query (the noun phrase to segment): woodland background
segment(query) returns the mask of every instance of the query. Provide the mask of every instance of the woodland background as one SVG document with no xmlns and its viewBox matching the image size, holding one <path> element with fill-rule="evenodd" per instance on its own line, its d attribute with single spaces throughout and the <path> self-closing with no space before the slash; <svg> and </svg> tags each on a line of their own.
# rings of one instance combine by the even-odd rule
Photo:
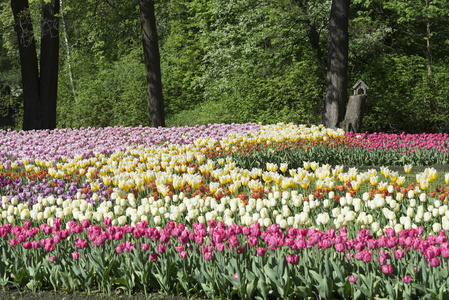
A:
<svg viewBox="0 0 449 300">
<path fill-rule="evenodd" d="M 326 65 L 328 26 L 331 1 L 283 0 L 272 1 L 254 0 L 155 0 L 155 6 L 161 63 L 164 104 L 167 126 L 243 122 L 320 124 L 325 94 Z M 360 78 L 369 86 L 362 131 L 407 132 L 449 132 L 449 2 L 442 0 L 353 0 L 350 7 L 349 30 L 349 96 L 353 84 Z M 60 28 L 60 43 L 57 115 L 57 127 L 76 127 L 135 126 L 147 124 L 146 82 L 139 15 L 139 6 L 137 0 L 63 0 L 65 27 Z M 0 0 L 0 112 L 3 122 L 0 126 L 20 129 L 23 111 L 19 54 L 10 1 Z M 36 16 L 35 34 L 39 29 L 40 1 L 30 1 L 30 5 Z"/>
</svg>

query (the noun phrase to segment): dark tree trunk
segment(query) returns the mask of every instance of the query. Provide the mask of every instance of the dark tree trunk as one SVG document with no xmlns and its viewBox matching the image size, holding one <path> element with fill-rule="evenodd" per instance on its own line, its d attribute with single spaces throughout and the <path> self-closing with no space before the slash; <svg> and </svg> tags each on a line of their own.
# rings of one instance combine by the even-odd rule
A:
<svg viewBox="0 0 449 300">
<path fill-rule="evenodd" d="M 39 70 L 33 29 L 28 0 L 11 0 L 11 6 L 15 21 L 15 29 L 18 39 L 24 99 L 24 105 L 23 130 L 40 129 L 54 129 L 56 126 L 56 110 L 59 56 L 59 16 L 59 2 L 56 0 L 52 0 L 48 3 L 42 1 L 41 39 L 40 70 Z"/>
<path fill-rule="evenodd" d="M 326 92 L 323 116 L 323 123 L 326 127 L 336 129 L 345 116 L 345 107 L 347 99 L 348 73 L 348 51 L 349 37 L 348 30 L 349 8 L 350 0 L 333 0 L 331 10 L 329 22 L 328 53 L 326 84 Z"/>
<path fill-rule="evenodd" d="M 58 76 L 59 54 L 59 17 L 56 16 L 59 14 L 59 0 L 52 0 L 48 3 L 42 2 L 42 22 L 41 26 L 42 30 L 41 39 L 40 74 L 41 108 L 41 129 L 52 129 L 56 128 L 56 108 L 57 96 Z"/>
<path fill-rule="evenodd" d="M 40 128 L 40 101 L 38 64 L 35 45 L 34 34 L 29 7 L 28 0 L 11 0 L 11 6 L 15 22 L 14 28 L 16 32 L 18 39 L 19 52 L 21 64 L 21 69 L 24 103 L 23 130 L 38 129 Z"/>
<path fill-rule="evenodd" d="M 145 60 L 147 87 L 147 94 L 148 110 L 149 126 L 154 127 L 165 126 L 165 119 L 163 102 L 162 85 L 161 80 L 160 57 L 158 43 L 156 23 L 154 9 L 154 0 L 139 0 L 140 10 L 140 17 L 142 32 L 142 41 Z"/>
</svg>

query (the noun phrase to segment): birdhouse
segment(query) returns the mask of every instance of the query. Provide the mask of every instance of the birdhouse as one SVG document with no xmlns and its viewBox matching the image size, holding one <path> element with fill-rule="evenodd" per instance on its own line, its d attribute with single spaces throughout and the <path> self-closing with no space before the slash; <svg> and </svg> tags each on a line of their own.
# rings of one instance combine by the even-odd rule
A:
<svg viewBox="0 0 449 300">
<path fill-rule="evenodd" d="M 369 88 L 360 78 L 355 84 L 353 87 L 354 92 L 354 96 L 355 95 L 359 94 L 359 90 L 362 90 L 362 94 L 367 94 L 367 91 Z"/>
</svg>

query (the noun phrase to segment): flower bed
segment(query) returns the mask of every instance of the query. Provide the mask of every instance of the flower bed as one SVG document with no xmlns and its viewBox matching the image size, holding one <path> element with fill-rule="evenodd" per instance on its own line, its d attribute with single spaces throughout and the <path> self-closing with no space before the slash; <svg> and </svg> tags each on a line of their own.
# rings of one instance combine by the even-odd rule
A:
<svg viewBox="0 0 449 300">
<path fill-rule="evenodd" d="M 394 160 L 393 165 L 404 164 L 404 172 L 391 171 L 388 167 L 372 168 L 363 171 L 328 162 L 345 162 L 347 158 L 373 152 L 374 137 L 367 135 L 356 136 L 316 126 L 233 124 L 174 129 L 122 128 L 64 130 L 29 132 L 0 131 L 0 138 L 1 252 L 0 285 L 12 284 L 36 291 L 46 289 L 82 291 L 99 290 L 106 292 L 119 288 L 131 293 L 140 290 L 147 292 L 158 290 L 190 296 L 255 298 L 318 297 L 364 298 L 383 297 L 398 298 L 425 295 L 439 296 L 447 293 L 449 245 L 446 236 L 449 225 L 448 199 L 449 195 L 449 174 L 440 174 L 430 167 L 413 174 L 413 167 L 403 162 L 419 163 L 418 156 L 423 147 L 432 153 L 433 162 L 444 162 L 447 156 L 447 136 L 443 134 L 438 142 L 433 136 L 427 147 L 407 142 L 407 136 L 388 137 L 400 145 L 400 155 L 392 154 L 393 144 L 377 142 L 371 161 Z M 316 161 L 304 160 L 316 156 Z"/>
</svg>

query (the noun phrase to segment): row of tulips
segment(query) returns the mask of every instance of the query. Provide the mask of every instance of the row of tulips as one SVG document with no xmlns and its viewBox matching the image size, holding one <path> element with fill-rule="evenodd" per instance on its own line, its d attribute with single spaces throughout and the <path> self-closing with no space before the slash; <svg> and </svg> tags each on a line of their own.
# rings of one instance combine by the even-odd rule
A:
<svg viewBox="0 0 449 300">
<path fill-rule="evenodd" d="M 10 174 L 4 189 L 14 195 L 1 197 L 0 221 L 4 223 L 30 220 L 49 223 L 55 217 L 71 220 L 95 220 L 100 223 L 107 216 L 115 225 L 134 224 L 142 220 L 148 222 L 153 226 L 160 226 L 169 221 L 182 222 L 192 224 L 196 222 L 205 223 L 210 220 L 223 221 L 226 225 L 239 224 L 248 226 L 257 221 L 265 227 L 276 224 L 284 228 L 309 226 L 324 229 L 331 227 L 337 229 L 343 226 L 353 229 L 367 228 L 379 235 L 384 234 L 384 228 L 391 227 L 397 230 L 413 228 L 423 225 L 426 233 L 449 230 L 448 186 L 433 184 L 439 175 L 432 167 L 416 175 L 416 182 L 406 182 L 404 177 L 383 167 L 379 175 L 374 168 L 360 173 L 353 168 L 344 173 L 342 167 L 321 166 L 316 163 L 305 163 L 302 169 L 289 169 L 285 176 L 276 172 L 278 165 L 267 163 L 267 172 L 255 168 L 249 171 L 234 168 L 232 160 L 217 165 L 208 161 L 189 172 L 177 176 L 176 171 L 148 171 L 131 175 L 127 183 L 137 185 L 127 193 L 117 177 L 85 178 L 85 183 L 69 182 L 55 178 L 51 181 L 44 178 L 38 184 L 33 180 L 24 186 L 21 179 Z M 61 195 L 39 193 L 33 197 L 27 197 L 33 192 L 51 189 L 51 182 L 56 189 L 62 190 Z M 284 164 L 279 167 L 285 174 L 287 169 Z M 449 186 L 449 173 L 443 179 Z M 203 167 L 209 168 L 205 174 L 200 172 Z M 110 180 L 107 185 L 99 180 Z"/>
<path fill-rule="evenodd" d="M 330 299 L 334 297 L 345 299 L 372 299 L 376 297 L 403 299 L 440 298 L 448 293 L 448 270 L 449 246 L 445 231 L 422 238 L 423 228 L 404 230 L 399 232 L 389 229 L 387 235 L 376 239 L 363 228 L 354 238 L 350 238 L 346 229 L 322 231 L 304 228 L 282 230 L 279 226 L 273 225 L 263 230 L 258 222 L 248 226 L 233 225 L 228 227 L 222 222 L 209 221 L 207 225 L 195 222 L 190 231 L 184 223 L 168 222 L 166 226 L 160 229 L 148 226 L 147 222 L 140 222 L 133 226 L 113 226 L 107 217 L 101 225 L 90 224 L 87 220 L 80 223 L 73 221 L 63 224 L 60 219 L 53 219 L 53 227 L 45 224 L 34 227 L 29 221 L 23 226 L 1 225 L 0 230 L 1 240 L 0 285 L 11 283 L 19 287 L 27 287 L 35 291 L 50 288 L 58 290 L 63 287 L 73 290 L 83 291 L 100 290 L 110 293 L 112 289 L 122 289 L 129 293 L 139 290 L 147 292 L 161 290 L 191 295 L 226 298 L 235 295 L 242 299 L 263 298 L 289 298 L 293 297 Z"/>
<path fill-rule="evenodd" d="M 37 165 L 54 166 L 59 162 L 75 158 L 93 158 L 99 154 L 110 155 L 117 150 L 124 152 L 127 148 L 165 148 L 174 145 L 193 145 L 195 149 L 210 157 L 233 157 L 238 166 L 248 168 L 255 166 L 260 167 L 260 161 L 280 162 L 289 163 L 292 167 L 296 162 L 309 161 L 318 161 L 335 165 L 398 165 L 411 164 L 416 165 L 445 164 L 449 163 L 448 152 L 448 134 L 399 135 L 375 133 L 371 134 L 360 134 L 346 133 L 325 128 L 321 125 L 308 127 L 290 124 L 262 125 L 249 123 L 247 124 L 210 124 L 206 126 L 163 128 L 154 128 L 142 127 L 130 128 L 116 127 L 112 128 L 58 129 L 51 131 L 39 131 L 21 132 L 0 130 L 0 164 L 7 169 L 13 169 L 26 161 L 33 163 L 38 160 Z M 259 162 L 254 163 L 254 158 Z"/>
</svg>

